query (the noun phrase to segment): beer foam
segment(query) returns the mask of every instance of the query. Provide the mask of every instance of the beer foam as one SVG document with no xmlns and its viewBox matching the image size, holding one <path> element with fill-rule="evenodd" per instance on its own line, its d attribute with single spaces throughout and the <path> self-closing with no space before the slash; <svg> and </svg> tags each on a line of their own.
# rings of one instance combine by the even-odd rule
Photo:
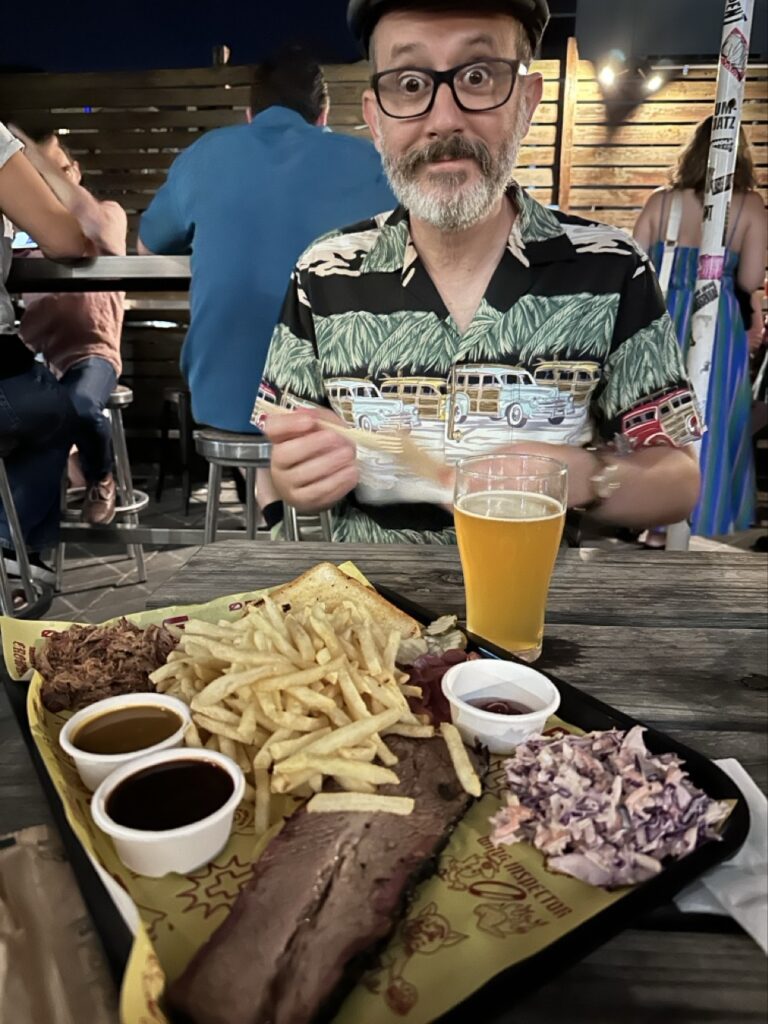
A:
<svg viewBox="0 0 768 1024">
<path fill-rule="evenodd" d="M 549 496 L 519 491 L 492 490 L 462 495 L 456 503 L 456 509 L 465 514 L 479 518 L 522 521 L 540 521 L 562 517 L 565 510 L 562 504 L 556 499 Z"/>
</svg>

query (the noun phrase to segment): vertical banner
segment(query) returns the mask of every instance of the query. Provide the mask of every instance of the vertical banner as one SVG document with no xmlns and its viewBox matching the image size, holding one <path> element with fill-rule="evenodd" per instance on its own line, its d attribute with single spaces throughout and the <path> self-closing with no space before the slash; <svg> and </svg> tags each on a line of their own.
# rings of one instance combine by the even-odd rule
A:
<svg viewBox="0 0 768 1024">
<path fill-rule="evenodd" d="M 708 424 L 708 392 L 725 254 L 725 245 L 738 147 L 738 142 L 754 5 L 754 0 L 726 0 L 718 70 L 715 107 L 705 187 L 703 224 L 695 292 L 687 370 L 701 409 L 703 424 Z M 666 550 L 688 550 L 691 529 L 687 521 L 668 527 Z M 701 445 L 700 441 L 695 444 L 700 457 Z"/>
<path fill-rule="evenodd" d="M 707 406 L 709 382 L 725 254 L 726 236 L 738 147 L 739 132 L 754 5 L 754 0 L 726 0 L 717 82 L 716 99 L 706 181 L 702 235 L 695 290 L 691 345 L 688 356 L 688 372 L 702 410 L 704 423 L 708 423 Z"/>
</svg>

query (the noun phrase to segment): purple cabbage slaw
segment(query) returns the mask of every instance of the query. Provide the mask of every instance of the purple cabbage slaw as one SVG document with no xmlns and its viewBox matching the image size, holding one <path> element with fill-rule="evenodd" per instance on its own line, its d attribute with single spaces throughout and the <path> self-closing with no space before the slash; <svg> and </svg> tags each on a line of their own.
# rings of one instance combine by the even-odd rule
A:
<svg viewBox="0 0 768 1024">
<path fill-rule="evenodd" d="M 517 747 L 504 769 L 510 789 L 506 805 L 491 820 L 496 845 L 527 841 L 544 854 L 548 869 L 609 889 L 642 882 L 661 872 L 665 858 L 681 859 L 707 840 L 719 839 L 718 828 L 732 810 L 729 802 L 712 800 L 692 784 L 679 757 L 673 753 L 654 755 L 645 746 L 642 725 L 625 732 L 618 730 L 554 737 L 536 735 Z"/>
</svg>

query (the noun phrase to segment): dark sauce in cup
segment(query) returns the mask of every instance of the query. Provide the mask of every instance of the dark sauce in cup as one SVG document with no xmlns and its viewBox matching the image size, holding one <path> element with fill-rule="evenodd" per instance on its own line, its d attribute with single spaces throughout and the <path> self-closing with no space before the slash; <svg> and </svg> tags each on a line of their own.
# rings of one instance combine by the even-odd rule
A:
<svg viewBox="0 0 768 1024">
<path fill-rule="evenodd" d="M 471 706 L 490 713 L 508 715 L 519 715 L 530 714 L 534 710 L 520 703 L 501 698 L 482 698 L 468 700 L 465 702 Z"/>
<path fill-rule="evenodd" d="M 213 761 L 190 759 L 168 761 L 138 771 L 122 781 L 106 799 L 106 812 L 115 823 L 124 827 L 144 831 L 165 831 L 185 826 L 204 819 L 222 807 L 234 792 L 234 783 L 230 773 Z"/>
</svg>

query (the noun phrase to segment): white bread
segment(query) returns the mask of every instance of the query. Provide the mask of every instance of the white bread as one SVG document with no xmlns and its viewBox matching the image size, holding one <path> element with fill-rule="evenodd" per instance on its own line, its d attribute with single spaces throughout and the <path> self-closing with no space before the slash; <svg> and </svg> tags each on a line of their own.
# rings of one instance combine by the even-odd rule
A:
<svg viewBox="0 0 768 1024">
<path fill-rule="evenodd" d="M 374 590 L 351 578 L 330 562 L 322 562 L 292 581 L 271 591 L 269 596 L 283 607 L 303 608 L 322 602 L 331 610 L 345 600 L 351 600 L 359 607 L 365 609 L 376 622 L 387 630 L 397 630 L 403 638 L 421 636 L 421 624 L 383 598 Z"/>
</svg>

